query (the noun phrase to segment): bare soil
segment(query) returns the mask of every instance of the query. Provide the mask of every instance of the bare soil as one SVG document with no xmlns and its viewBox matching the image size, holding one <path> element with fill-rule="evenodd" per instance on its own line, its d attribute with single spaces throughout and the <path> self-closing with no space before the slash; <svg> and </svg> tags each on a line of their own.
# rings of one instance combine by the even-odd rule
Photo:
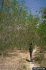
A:
<svg viewBox="0 0 46 70">
<path fill-rule="evenodd" d="M 36 67 L 40 66 L 36 63 L 35 63 L 34 59 L 33 61 L 34 62 L 27 62 L 29 61 L 26 61 L 30 59 L 29 52 L 28 51 L 24 51 L 24 52 L 20 50 L 15 50 L 12 52 L 10 52 L 6 54 L 5 55 L 3 58 L 0 56 L 0 70 L 32 70 L 32 67 Z M 33 51 L 33 58 L 34 58 L 34 55 L 37 49 L 35 48 Z"/>
</svg>

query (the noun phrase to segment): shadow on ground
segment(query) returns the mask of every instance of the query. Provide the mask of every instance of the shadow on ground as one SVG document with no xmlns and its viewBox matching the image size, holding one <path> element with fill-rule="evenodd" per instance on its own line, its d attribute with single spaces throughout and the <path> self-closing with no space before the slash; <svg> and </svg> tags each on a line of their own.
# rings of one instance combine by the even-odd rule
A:
<svg viewBox="0 0 46 70">
<path fill-rule="evenodd" d="M 30 60 L 26 59 L 27 62 L 32 62 Z"/>
<path fill-rule="evenodd" d="M 5 53 L 4 52 L 3 57 L 11 57 L 19 55 L 17 53 L 11 54 Z M 1 54 L 0 54 L 1 57 L 3 55 Z"/>
</svg>

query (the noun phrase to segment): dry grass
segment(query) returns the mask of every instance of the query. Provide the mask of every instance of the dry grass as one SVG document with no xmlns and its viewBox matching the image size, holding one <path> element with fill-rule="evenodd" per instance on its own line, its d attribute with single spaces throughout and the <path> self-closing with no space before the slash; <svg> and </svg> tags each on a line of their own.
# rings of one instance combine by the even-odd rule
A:
<svg viewBox="0 0 46 70">
<path fill-rule="evenodd" d="M 27 54 L 24 54 L 24 52 L 22 52 L 20 50 L 14 50 L 14 51 L 11 51 L 7 53 L 4 53 L 4 57 L 3 58 L 0 56 L 0 70 L 27 70 L 27 67 L 26 67 L 26 59 L 25 56 L 27 56 Z M 24 57 L 24 58 L 23 58 Z"/>
<path fill-rule="evenodd" d="M 0 70 L 33 70 L 31 68 L 32 64 L 31 64 L 27 61 L 25 60 L 28 59 L 29 61 L 29 52 L 27 51 L 20 50 L 14 49 L 14 51 L 11 51 L 7 53 L 4 53 L 4 57 L 3 59 L 0 55 Z M 40 61 L 41 61 L 40 57 L 41 56 L 41 58 L 42 58 L 41 54 L 39 54 L 41 55 L 39 57 L 38 53 L 40 53 L 38 47 L 37 50 L 33 56 L 34 61 L 34 65 L 35 63 L 38 67 L 39 65 L 40 64 L 40 66 L 44 67 L 43 66 L 45 67 L 46 63 L 45 64 L 46 58 L 45 56 L 46 54 L 44 55 L 45 59 L 43 59 L 44 60 L 40 63 Z M 39 63 L 38 65 L 36 64 Z M 35 58 L 35 56 L 36 56 L 36 57 Z M 36 54 L 36 53 L 37 53 L 37 54 Z"/>
<path fill-rule="evenodd" d="M 34 58 L 36 64 L 37 62 L 40 66 L 41 67 L 46 67 L 46 53 L 39 52 L 41 51 L 39 50 L 41 49 L 37 48 L 37 52 L 36 50 L 34 57 L 35 56 Z"/>
</svg>

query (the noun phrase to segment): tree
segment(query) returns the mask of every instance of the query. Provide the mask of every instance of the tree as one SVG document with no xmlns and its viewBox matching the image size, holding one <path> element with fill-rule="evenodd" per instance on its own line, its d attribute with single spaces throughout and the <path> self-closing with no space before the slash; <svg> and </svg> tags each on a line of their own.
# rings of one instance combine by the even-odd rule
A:
<svg viewBox="0 0 46 70">
<path fill-rule="evenodd" d="M 46 7 L 42 7 L 41 6 L 40 11 L 41 9 L 42 19 L 46 19 Z"/>
<path fill-rule="evenodd" d="M 42 21 L 41 24 L 39 25 L 39 27 L 38 27 L 38 34 L 40 36 L 40 42 L 39 42 L 40 46 L 41 46 L 40 49 L 42 52 L 45 52 L 46 48 L 45 45 L 46 45 L 46 20 L 45 21 L 46 17 L 45 16 L 46 16 L 46 12 L 45 11 L 46 11 L 46 7 L 43 8 L 41 8 L 41 11 L 42 11 Z M 44 20 L 43 20 L 44 19 Z M 42 48 L 42 49 L 41 48 Z M 44 49 L 44 50 L 43 50 Z"/>
<path fill-rule="evenodd" d="M 10 0 L 3 0 L 3 3 L 2 4 L 3 4 L 1 9 L 1 16 L 0 17 L 1 20 L 0 22 L 1 23 L 0 26 L 2 27 L 0 28 L 1 29 L 0 32 L 1 32 L 0 38 L 1 36 L 0 49 L 2 51 L 2 56 L 5 50 L 6 51 L 6 49 L 11 49 L 12 48 L 13 49 L 15 45 L 17 45 L 18 44 L 19 47 L 19 43 L 21 47 L 21 43 L 20 42 L 24 40 L 22 40 L 19 42 L 20 38 L 22 38 L 22 36 L 21 36 L 21 30 L 19 29 L 19 31 L 17 31 L 18 26 L 20 26 L 21 28 L 24 28 L 25 22 L 27 20 L 25 18 L 26 18 L 27 11 L 24 9 L 22 7 L 17 0 L 11 1 Z M 18 36 L 20 34 L 21 37 Z M 19 40 L 17 41 L 17 39 Z M 17 38 L 16 35 L 17 35 Z M 18 43 L 17 43 L 18 42 Z"/>
</svg>

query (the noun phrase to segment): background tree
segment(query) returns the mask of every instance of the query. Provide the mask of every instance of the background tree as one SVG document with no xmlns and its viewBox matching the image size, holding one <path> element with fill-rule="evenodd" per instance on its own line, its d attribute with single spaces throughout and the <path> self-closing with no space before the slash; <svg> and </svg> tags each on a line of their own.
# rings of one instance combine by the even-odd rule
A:
<svg viewBox="0 0 46 70">
<path fill-rule="evenodd" d="M 38 28 L 38 34 L 40 37 L 40 45 L 42 49 L 41 50 L 43 53 L 46 49 L 45 44 L 46 44 L 45 40 L 46 42 L 46 20 L 44 19 L 46 19 L 45 15 L 46 17 L 46 13 L 45 10 L 46 12 L 46 7 L 41 9 L 42 13 L 42 21 Z M 43 49 L 44 49 L 44 50 L 43 51 Z"/>
<path fill-rule="evenodd" d="M 45 10 L 46 10 L 46 7 L 44 7 L 40 9 L 40 14 L 41 14 L 41 21 L 40 22 L 42 23 L 37 26 L 37 45 L 40 48 L 39 59 L 40 59 L 39 61 L 42 61 L 40 62 L 41 66 L 45 66 L 46 59 L 44 58 L 44 55 L 46 51 L 46 20 L 45 19 L 46 19 L 45 15 L 46 16 L 46 13 Z M 40 54 L 41 53 L 41 54 Z M 41 58 L 41 59 L 40 59 Z"/>
</svg>

